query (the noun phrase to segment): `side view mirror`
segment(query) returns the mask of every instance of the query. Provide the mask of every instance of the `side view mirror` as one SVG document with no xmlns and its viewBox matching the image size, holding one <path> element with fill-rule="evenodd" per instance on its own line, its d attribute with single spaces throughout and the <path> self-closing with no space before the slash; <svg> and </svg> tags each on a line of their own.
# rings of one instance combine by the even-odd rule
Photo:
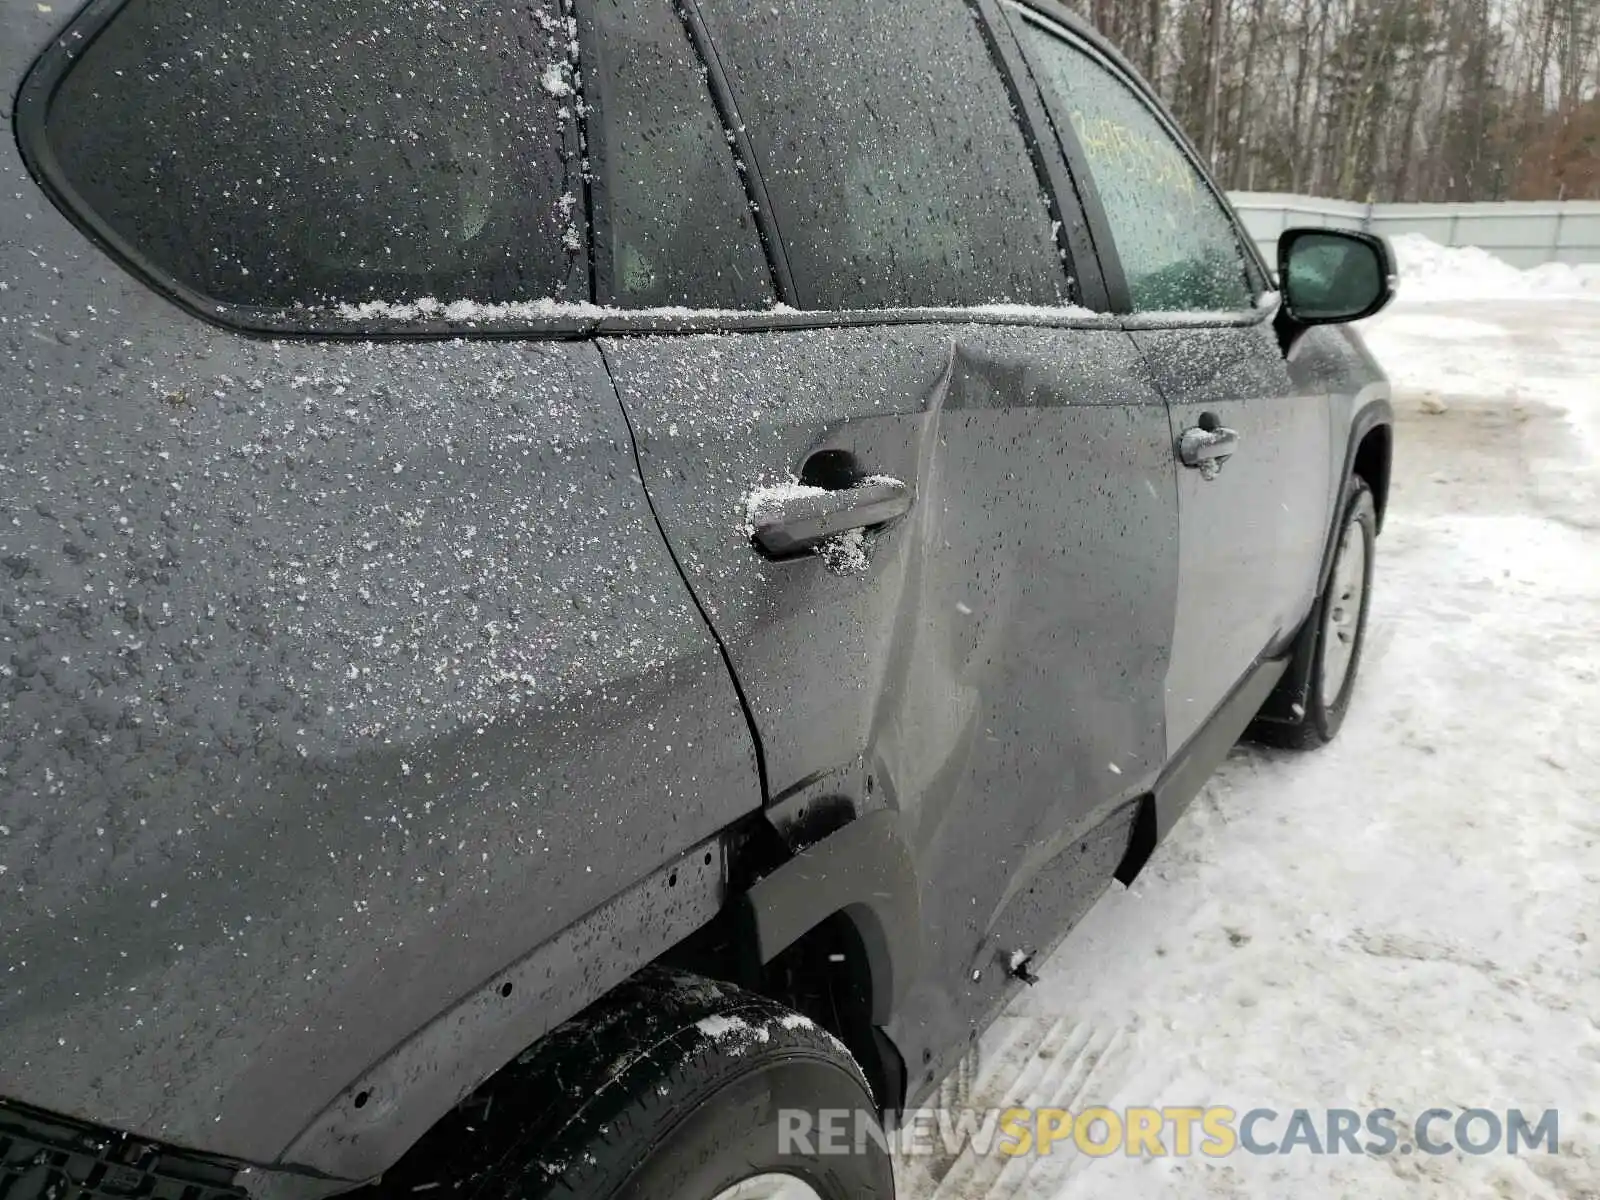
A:
<svg viewBox="0 0 1600 1200">
<path fill-rule="evenodd" d="M 1395 268 L 1391 250 L 1383 238 L 1370 234 L 1318 228 L 1295 228 L 1284 231 L 1278 241 L 1278 266 L 1284 313 L 1298 326 L 1346 323 L 1369 317 L 1384 308 L 1393 296 Z"/>
</svg>

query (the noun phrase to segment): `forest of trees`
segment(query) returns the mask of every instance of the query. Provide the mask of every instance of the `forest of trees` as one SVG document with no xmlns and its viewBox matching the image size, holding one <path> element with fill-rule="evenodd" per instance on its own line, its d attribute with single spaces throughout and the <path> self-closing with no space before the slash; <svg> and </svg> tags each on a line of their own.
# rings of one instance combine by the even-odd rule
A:
<svg viewBox="0 0 1600 1200">
<path fill-rule="evenodd" d="M 1600 0 L 1072 0 L 1154 84 L 1229 189 L 1300 192 L 1356 200 L 1600 199 Z"/>
</svg>

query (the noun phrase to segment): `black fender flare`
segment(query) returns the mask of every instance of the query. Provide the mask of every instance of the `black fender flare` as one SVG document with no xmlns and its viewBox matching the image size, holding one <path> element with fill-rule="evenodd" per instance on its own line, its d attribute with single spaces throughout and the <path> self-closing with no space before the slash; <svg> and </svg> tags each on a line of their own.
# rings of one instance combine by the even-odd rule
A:
<svg viewBox="0 0 1600 1200">
<path fill-rule="evenodd" d="M 863 943 L 872 993 L 871 1020 L 874 1025 L 886 1025 L 919 971 L 921 954 L 921 889 L 911 850 L 902 833 L 900 813 L 884 809 L 860 817 L 802 851 L 750 887 L 736 902 L 755 960 L 764 965 L 831 916 L 842 913 L 852 922 Z"/>
<path fill-rule="evenodd" d="M 1343 519 L 1347 484 L 1353 473 L 1361 444 L 1369 433 L 1378 427 L 1393 428 L 1394 410 L 1385 387 L 1384 393 L 1363 401 L 1353 416 L 1347 438 L 1342 469 L 1338 477 L 1339 483 L 1325 537 L 1325 542 L 1315 595 L 1320 598 L 1327 585 L 1334 558 L 1334 550 Z M 1385 508 L 1386 497 L 1377 497 L 1380 514 Z"/>
<path fill-rule="evenodd" d="M 414 1031 L 348 1085 L 281 1153 L 275 1166 L 352 1182 L 372 1179 L 393 1165 L 420 1137 L 472 1090 L 534 1045 L 549 1032 L 697 930 L 713 923 L 725 904 L 727 867 L 721 834 L 688 849 L 466 993 L 454 1006 Z"/>
</svg>

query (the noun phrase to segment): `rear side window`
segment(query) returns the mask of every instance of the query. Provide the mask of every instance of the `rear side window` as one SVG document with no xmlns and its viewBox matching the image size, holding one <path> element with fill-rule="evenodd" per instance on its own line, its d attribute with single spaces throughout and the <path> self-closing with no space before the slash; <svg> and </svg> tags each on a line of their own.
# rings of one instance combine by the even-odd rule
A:
<svg viewBox="0 0 1600 1200">
<path fill-rule="evenodd" d="M 503 5 L 484 0 L 281 0 L 253 5 L 224 0 L 130 0 L 69 70 L 46 115 L 47 139 L 66 180 L 90 210 L 154 269 L 217 301 L 272 308 L 374 299 L 589 299 L 576 134 L 572 31 L 555 0 Z"/>
<path fill-rule="evenodd" d="M 628 307 L 679 306 L 756 309 L 774 301 L 769 269 L 729 142 L 685 26 L 669 0 L 593 0 L 579 11 L 594 23 L 595 62 L 585 81 L 595 106 L 589 120 L 593 148 L 597 267 L 606 302 Z"/>
<path fill-rule="evenodd" d="M 843 309 L 906 306 L 962 306 L 994 302 L 1061 304 L 1069 298 L 1046 201 L 1018 122 L 974 16 L 963 0 L 862 0 L 825 4 L 796 0 L 700 0 L 700 6 L 750 132 L 802 303 L 807 308 Z"/>
<path fill-rule="evenodd" d="M 1042 71 L 1041 85 L 1051 92 L 1072 121 L 1106 212 L 1131 292 L 1134 311 L 1239 311 L 1253 305 L 1243 255 L 1233 223 L 1191 160 L 1153 112 L 1129 85 L 1089 54 L 1024 18 L 1018 30 Z"/>
</svg>

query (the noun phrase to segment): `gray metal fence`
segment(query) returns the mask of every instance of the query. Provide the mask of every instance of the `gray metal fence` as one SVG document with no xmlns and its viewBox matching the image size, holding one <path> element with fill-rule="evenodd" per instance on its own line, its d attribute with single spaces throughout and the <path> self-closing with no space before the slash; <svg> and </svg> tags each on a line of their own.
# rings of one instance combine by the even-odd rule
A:
<svg viewBox="0 0 1600 1200">
<path fill-rule="evenodd" d="M 1423 234 L 1445 246 L 1477 246 L 1522 269 L 1549 262 L 1600 263 L 1600 202 L 1497 202 L 1446 204 L 1365 204 L 1280 193 L 1235 192 L 1229 195 L 1245 226 L 1270 263 L 1276 262 L 1276 239 L 1283 229 L 1304 225 L 1366 230 L 1390 236 L 1411 232 Z"/>
</svg>

